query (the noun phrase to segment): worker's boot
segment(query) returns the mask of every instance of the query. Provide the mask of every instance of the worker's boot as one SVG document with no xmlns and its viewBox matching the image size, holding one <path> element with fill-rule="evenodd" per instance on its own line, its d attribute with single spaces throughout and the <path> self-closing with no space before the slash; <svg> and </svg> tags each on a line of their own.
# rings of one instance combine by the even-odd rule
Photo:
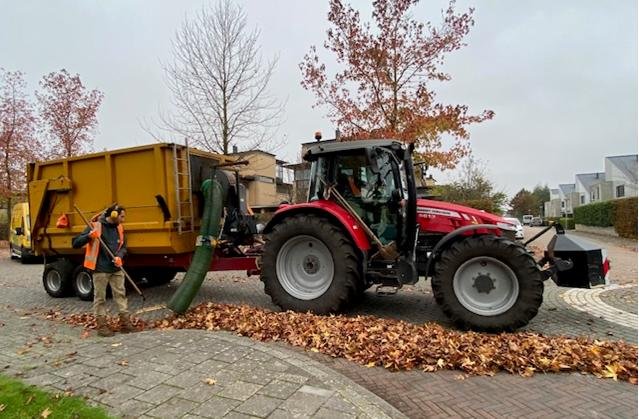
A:
<svg viewBox="0 0 639 419">
<path fill-rule="evenodd" d="M 107 321 L 105 316 L 97 316 L 96 318 L 97 328 L 97 332 L 98 336 L 107 337 L 109 337 L 114 336 L 114 332 L 108 327 Z"/>
<path fill-rule="evenodd" d="M 135 330 L 130 320 L 130 317 L 128 313 L 121 313 L 119 314 L 120 326 L 120 332 L 123 333 L 130 333 L 135 331 Z"/>
</svg>

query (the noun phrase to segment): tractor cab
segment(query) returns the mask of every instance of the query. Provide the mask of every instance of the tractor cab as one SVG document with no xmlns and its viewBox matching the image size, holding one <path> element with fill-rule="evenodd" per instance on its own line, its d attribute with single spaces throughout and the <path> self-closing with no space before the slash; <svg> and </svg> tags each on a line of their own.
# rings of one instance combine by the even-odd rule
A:
<svg viewBox="0 0 639 419">
<path fill-rule="evenodd" d="M 312 163 L 308 202 L 321 201 L 335 201 L 357 220 L 366 233 L 374 248 L 368 255 L 367 277 L 371 282 L 397 286 L 407 283 L 413 283 L 418 279 L 414 269 L 416 230 L 416 198 L 411 146 L 406 146 L 399 142 L 390 140 L 365 140 L 344 142 L 323 142 L 309 148 L 303 158 Z"/>
<path fill-rule="evenodd" d="M 347 204 L 347 209 L 367 226 L 380 242 L 385 246 L 395 243 L 400 253 L 410 253 L 414 246 L 416 223 L 415 225 L 416 198 L 411 155 L 412 151 L 399 142 L 388 140 L 368 140 L 344 142 L 324 142 L 308 149 L 304 157 L 308 161 L 312 161 L 308 202 L 335 198 Z"/>
</svg>

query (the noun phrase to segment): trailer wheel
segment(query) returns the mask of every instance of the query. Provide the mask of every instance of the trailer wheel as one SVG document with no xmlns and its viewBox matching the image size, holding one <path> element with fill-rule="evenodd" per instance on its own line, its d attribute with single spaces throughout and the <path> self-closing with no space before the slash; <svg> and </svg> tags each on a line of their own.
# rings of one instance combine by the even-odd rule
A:
<svg viewBox="0 0 639 419">
<path fill-rule="evenodd" d="M 93 299 L 94 290 L 92 276 L 92 272 L 88 270 L 81 265 L 80 265 L 75 268 L 73 273 L 72 280 L 73 289 L 75 294 L 80 300 L 87 301 L 92 301 Z"/>
<path fill-rule="evenodd" d="M 493 332 L 512 331 L 525 325 L 536 315 L 543 299 L 543 278 L 532 256 L 521 246 L 514 242 L 494 236 L 485 235 L 478 237 L 470 237 L 455 243 L 443 252 L 436 264 L 435 273 L 432 279 L 432 289 L 437 302 L 459 328 Z"/>
<path fill-rule="evenodd" d="M 66 297 L 70 295 L 72 290 L 71 281 L 73 266 L 67 259 L 61 259 L 45 265 L 43 276 L 43 285 L 45 290 L 51 297 L 58 298 Z"/>
<path fill-rule="evenodd" d="M 266 292 L 275 304 L 284 310 L 309 311 L 319 314 L 325 314 L 340 311 L 351 303 L 356 293 L 361 280 L 358 267 L 358 259 L 352 244 L 342 231 L 327 219 L 311 215 L 297 215 L 283 220 L 267 234 L 262 259 L 261 279 L 264 283 Z"/>
</svg>

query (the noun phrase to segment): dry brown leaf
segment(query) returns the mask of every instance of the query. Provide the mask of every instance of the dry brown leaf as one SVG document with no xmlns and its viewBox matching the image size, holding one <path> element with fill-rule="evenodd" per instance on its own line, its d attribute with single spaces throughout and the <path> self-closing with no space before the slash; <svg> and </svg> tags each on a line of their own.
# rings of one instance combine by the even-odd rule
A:
<svg viewBox="0 0 639 419">
<path fill-rule="evenodd" d="M 44 418 L 45 419 L 49 416 L 50 416 L 52 412 L 48 407 L 43 411 L 41 412 L 40 417 Z"/>
<path fill-rule="evenodd" d="M 118 347 L 122 345 L 122 343 L 115 343 L 110 345 L 113 347 Z"/>
<path fill-rule="evenodd" d="M 125 359 L 123 359 L 115 363 L 118 365 L 123 366 L 128 366 L 129 364 L 127 360 Z"/>
<path fill-rule="evenodd" d="M 2 404 L 0 404 L 0 412 L 4 411 L 6 407 L 6 405 Z"/>
<path fill-rule="evenodd" d="M 216 380 L 212 378 L 207 378 L 203 381 L 207 384 L 210 385 L 214 385 L 216 384 Z"/>
<path fill-rule="evenodd" d="M 377 365 L 392 370 L 405 370 L 418 369 L 429 372 L 445 369 L 462 371 L 466 374 L 491 376 L 500 371 L 527 376 L 540 372 L 577 372 L 626 381 L 637 385 L 637 348 L 636 344 L 589 339 L 585 337 L 546 336 L 529 332 L 490 334 L 449 330 L 433 323 L 417 324 L 371 316 L 319 316 L 308 313 L 275 312 L 243 305 L 231 305 L 208 302 L 196 306 L 179 316 L 173 315 L 148 324 L 139 319 L 134 320 L 138 330 L 153 328 L 164 330 L 184 329 L 223 330 L 260 341 L 279 341 L 337 358 L 343 358 L 365 366 Z M 95 328 L 95 317 L 90 313 L 64 315 L 58 312 L 46 312 L 53 319 L 91 329 Z M 110 322 L 115 324 L 116 318 L 111 318 Z"/>
</svg>

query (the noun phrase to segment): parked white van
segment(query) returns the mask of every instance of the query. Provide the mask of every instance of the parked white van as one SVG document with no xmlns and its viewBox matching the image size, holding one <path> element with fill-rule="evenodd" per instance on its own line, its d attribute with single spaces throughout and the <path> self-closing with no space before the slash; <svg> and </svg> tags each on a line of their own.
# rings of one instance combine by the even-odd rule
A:
<svg viewBox="0 0 639 419">
<path fill-rule="evenodd" d="M 535 217 L 532 215 L 523 215 L 522 220 L 523 224 L 526 225 L 530 225 L 532 220 Z"/>
</svg>

